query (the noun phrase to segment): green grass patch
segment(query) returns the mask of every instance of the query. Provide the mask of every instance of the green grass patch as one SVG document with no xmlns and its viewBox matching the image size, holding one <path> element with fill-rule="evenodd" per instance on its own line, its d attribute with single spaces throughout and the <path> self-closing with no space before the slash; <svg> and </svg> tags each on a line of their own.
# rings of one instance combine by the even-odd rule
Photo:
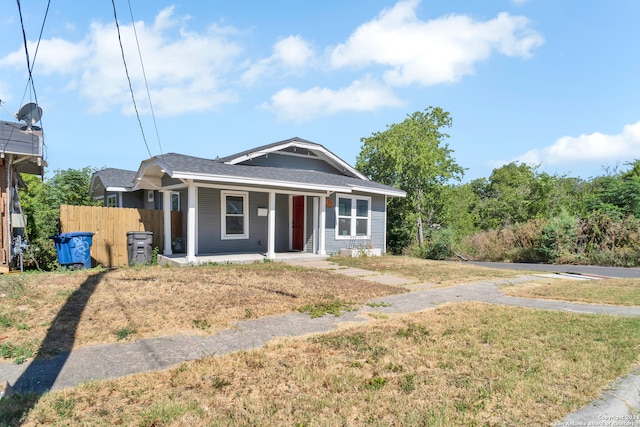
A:
<svg viewBox="0 0 640 427">
<path fill-rule="evenodd" d="M 206 330 L 210 328 L 211 326 L 211 324 L 205 319 L 194 319 L 193 321 L 193 325 L 197 328 L 202 330 Z"/>
<path fill-rule="evenodd" d="M 155 404 L 149 409 L 145 411 L 141 414 L 142 419 L 139 425 L 143 427 L 151 427 L 168 425 L 187 414 L 202 414 L 203 411 L 196 402 L 188 402 L 184 404 L 178 404 L 166 402 L 160 402 Z"/>
<path fill-rule="evenodd" d="M 9 315 L 5 313 L 0 312 L 0 327 L 7 328 L 8 328 L 13 326 L 15 322 L 12 316 Z"/>
<path fill-rule="evenodd" d="M 341 316 L 344 312 L 351 311 L 355 309 L 352 304 L 339 300 L 333 299 L 312 304 L 308 304 L 300 308 L 299 311 L 303 313 L 309 314 L 311 318 L 316 318 L 321 317 L 327 314 L 332 314 L 337 317 Z"/>
<path fill-rule="evenodd" d="M 28 359 L 34 356 L 35 352 L 35 342 L 25 342 L 20 344 L 6 343 L 0 344 L 0 358 L 9 359 L 14 359 L 14 363 L 19 364 L 24 363 Z"/>
<path fill-rule="evenodd" d="M 125 327 L 117 329 L 114 333 L 118 341 L 124 340 L 129 338 L 134 334 L 136 333 L 136 329 L 132 327 L 128 326 Z"/>
<path fill-rule="evenodd" d="M 392 305 L 390 303 L 382 302 L 371 302 L 366 304 L 368 305 L 366 306 L 374 308 L 379 307 L 388 307 Z"/>
</svg>

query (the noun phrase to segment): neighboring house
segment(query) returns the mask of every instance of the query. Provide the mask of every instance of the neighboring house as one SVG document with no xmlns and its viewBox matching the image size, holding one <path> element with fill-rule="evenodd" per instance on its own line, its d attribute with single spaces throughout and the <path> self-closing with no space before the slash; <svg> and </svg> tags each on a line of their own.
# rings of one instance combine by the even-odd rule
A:
<svg viewBox="0 0 640 427">
<path fill-rule="evenodd" d="M 156 202 L 156 195 L 154 190 L 150 196 L 144 191 L 134 188 L 134 179 L 137 172 L 127 170 L 112 168 L 105 168 L 94 173 L 91 178 L 90 189 L 92 197 L 96 200 L 102 200 L 105 207 L 122 207 L 152 209 L 161 209 L 161 205 Z"/>
<path fill-rule="evenodd" d="M 0 235 L 0 272 L 6 272 L 13 269 L 22 269 L 22 254 L 25 247 L 26 236 L 25 232 L 26 220 L 18 199 L 18 187 L 24 185 L 20 175 L 23 173 L 43 176 L 46 163 L 43 158 L 43 138 L 42 129 L 34 125 L 40 118 L 42 111 L 34 104 L 30 103 L 24 106 L 18 115 L 19 119 L 28 123 L 20 123 L 0 121 Z"/>
<path fill-rule="evenodd" d="M 198 256 L 237 253 L 262 253 L 268 258 L 275 258 L 276 253 L 296 251 L 325 255 L 339 252 L 342 248 L 374 248 L 386 253 L 386 202 L 388 197 L 405 197 L 404 191 L 372 181 L 321 145 L 298 138 L 293 138 L 217 159 L 207 159 L 172 153 L 155 156 L 142 162 L 129 185 L 114 185 L 119 182 L 114 169 L 97 172 L 92 181 L 92 193 L 95 197 L 122 194 L 120 206 L 128 207 L 124 194 L 137 193 L 145 197 L 161 198 L 160 208 L 165 207 L 165 255 L 171 255 L 170 211 L 178 209 L 183 212 L 186 257 L 188 262 L 196 262 Z M 128 176 L 129 171 L 121 171 L 121 178 Z"/>
</svg>

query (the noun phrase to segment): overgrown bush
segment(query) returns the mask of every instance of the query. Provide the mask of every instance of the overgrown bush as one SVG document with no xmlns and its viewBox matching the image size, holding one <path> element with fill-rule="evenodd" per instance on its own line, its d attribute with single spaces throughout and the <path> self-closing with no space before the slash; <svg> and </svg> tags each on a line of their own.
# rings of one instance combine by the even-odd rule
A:
<svg viewBox="0 0 640 427">
<path fill-rule="evenodd" d="M 465 237 L 454 249 L 463 253 L 476 260 L 518 262 L 540 262 L 574 264 L 592 264 L 630 267 L 640 265 L 640 221 L 631 215 L 624 218 L 616 218 L 607 213 L 593 212 L 585 219 L 563 212 L 549 219 L 537 219 L 495 230 L 490 230 Z"/>
<path fill-rule="evenodd" d="M 565 258 L 576 253 L 578 225 L 576 217 L 572 216 L 563 210 L 560 214 L 550 219 L 542 229 L 540 238 L 537 246 L 536 251 L 541 261 L 553 263 L 561 258 Z"/>
<path fill-rule="evenodd" d="M 436 229 L 430 229 L 427 233 L 424 245 L 424 258 L 438 260 L 444 260 L 450 258 L 454 253 L 453 249 L 456 238 L 456 234 L 454 230 L 447 228 L 440 228 Z"/>
</svg>

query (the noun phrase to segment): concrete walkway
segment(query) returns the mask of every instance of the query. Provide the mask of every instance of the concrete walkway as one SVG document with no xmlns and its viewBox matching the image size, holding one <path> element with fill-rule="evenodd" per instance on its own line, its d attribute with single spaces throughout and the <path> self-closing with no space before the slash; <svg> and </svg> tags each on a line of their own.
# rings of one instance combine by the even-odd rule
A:
<svg viewBox="0 0 640 427">
<path fill-rule="evenodd" d="M 339 274 L 406 288 L 413 292 L 380 298 L 371 302 L 386 302 L 385 306 L 375 307 L 364 306 L 358 311 L 348 312 L 339 317 L 329 316 L 312 319 L 307 314 L 295 313 L 238 322 L 235 328 L 222 331 L 210 337 L 180 335 L 122 343 L 85 347 L 44 360 L 36 360 L 20 365 L 7 362 L 0 363 L 0 380 L 6 380 L 19 392 L 42 392 L 72 387 L 87 381 L 116 378 L 134 373 L 165 369 L 186 361 L 213 355 L 222 355 L 237 351 L 261 347 L 273 338 L 331 331 L 346 322 L 366 322 L 365 313 L 411 313 L 453 301 L 474 301 L 560 311 L 628 316 L 640 316 L 640 307 L 604 306 L 510 297 L 502 294 L 497 286 L 502 282 L 529 281 L 535 277 L 529 276 L 442 288 L 432 284 L 355 268 L 345 268 L 324 260 L 290 260 L 290 264 L 327 270 Z M 599 400 L 570 415 L 556 425 L 579 425 L 640 426 L 640 369 L 633 374 L 615 381 Z"/>
</svg>

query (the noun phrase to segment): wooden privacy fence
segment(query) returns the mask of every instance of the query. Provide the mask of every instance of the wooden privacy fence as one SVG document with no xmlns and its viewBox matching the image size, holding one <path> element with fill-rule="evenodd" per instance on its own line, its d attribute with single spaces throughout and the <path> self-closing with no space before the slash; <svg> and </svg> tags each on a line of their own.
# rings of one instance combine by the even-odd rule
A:
<svg viewBox="0 0 640 427">
<path fill-rule="evenodd" d="M 128 265 L 128 241 L 127 232 L 145 231 L 154 233 L 152 247 L 157 247 L 162 254 L 164 247 L 164 213 L 160 210 L 153 210 L 129 208 L 114 208 L 87 206 L 77 206 L 61 205 L 60 210 L 61 233 L 76 232 L 90 232 L 94 233 L 92 240 L 91 255 L 93 259 L 92 265 L 101 265 L 105 267 L 116 267 Z M 172 211 L 172 224 L 181 224 L 181 213 L 177 211 Z"/>
</svg>

